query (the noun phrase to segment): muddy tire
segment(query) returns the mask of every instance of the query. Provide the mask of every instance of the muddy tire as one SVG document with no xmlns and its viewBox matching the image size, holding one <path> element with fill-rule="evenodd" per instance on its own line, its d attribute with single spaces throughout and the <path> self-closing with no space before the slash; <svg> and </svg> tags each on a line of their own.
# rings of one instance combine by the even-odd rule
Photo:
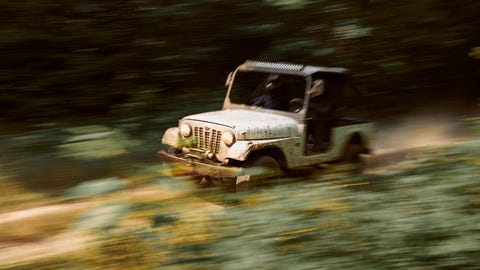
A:
<svg viewBox="0 0 480 270">
<path fill-rule="evenodd" d="M 273 158 L 269 156 L 260 156 L 252 158 L 245 163 L 243 167 L 245 169 L 245 173 L 242 175 L 237 177 L 236 182 L 236 192 L 240 192 L 252 190 L 256 189 L 262 186 L 266 186 L 270 184 L 274 184 L 280 177 L 283 173 L 281 168 L 278 162 Z"/>
</svg>

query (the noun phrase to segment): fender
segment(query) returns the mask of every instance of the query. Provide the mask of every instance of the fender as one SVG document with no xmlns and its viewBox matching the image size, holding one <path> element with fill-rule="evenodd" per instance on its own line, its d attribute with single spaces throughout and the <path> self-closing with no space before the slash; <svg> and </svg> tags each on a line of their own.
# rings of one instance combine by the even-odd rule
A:
<svg viewBox="0 0 480 270">
<path fill-rule="evenodd" d="M 171 146 L 175 148 L 180 148 L 182 147 L 181 140 L 180 131 L 178 127 L 170 127 L 172 128 L 168 128 L 165 132 L 162 139 L 162 144 L 170 145 Z"/>
<path fill-rule="evenodd" d="M 291 138 L 279 138 L 281 139 L 261 140 L 254 140 L 238 141 L 233 144 L 229 149 L 226 155 L 226 158 L 232 159 L 240 161 L 245 161 L 248 157 L 251 152 L 267 148 L 277 148 L 283 151 L 283 144 Z"/>
</svg>

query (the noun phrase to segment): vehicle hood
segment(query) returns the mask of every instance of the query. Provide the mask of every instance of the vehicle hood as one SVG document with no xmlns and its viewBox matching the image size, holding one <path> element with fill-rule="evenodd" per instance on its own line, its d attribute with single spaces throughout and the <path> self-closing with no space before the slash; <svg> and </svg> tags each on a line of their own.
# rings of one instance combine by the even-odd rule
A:
<svg viewBox="0 0 480 270">
<path fill-rule="evenodd" d="M 238 139 L 243 140 L 266 139 L 281 138 L 293 136 L 296 136 L 298 132 L 298 122 L 294 119 L 290 117 L 276 114 L 267 111 L 259 110 L 240 110 L 226 110 L 209 112 L 187 116 L 181 120 L 199 121 L 226 126 L 232 128 L 236 133 Z"/>
</svg>

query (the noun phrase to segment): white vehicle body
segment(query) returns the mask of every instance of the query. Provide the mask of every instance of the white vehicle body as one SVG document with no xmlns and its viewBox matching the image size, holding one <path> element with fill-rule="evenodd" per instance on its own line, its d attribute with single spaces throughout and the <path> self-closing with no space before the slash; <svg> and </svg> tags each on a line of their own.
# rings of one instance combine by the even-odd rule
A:
<svg viewBox="0 0 480 270">
<path fill-rule="evenodd" d="M 281 168 L 287 170 L 317 165 L 342 159 L 351 145 L 361 146 L 360 151 L 364 153 L 369 151 L 374 132 L 374 123 L 365 120 L 342 118 L 337 119 L 336 124 L 331 128 L 328 149 L 318 153 L 308 153 L 309 141 L 307 130 L 308 121 L 307 112 L 309 98 L 308 93 L 312 80 L 311 75 L 316 72 L 327 72 L 340 73 L 348 71 L 340 68 L 327 68 L 308 66 L 247 61 L 230 74 L 227 80 L 228 89 L 222 110 L 208 112 L 187 116 L 180 120 L 178 127 L 169 128 L 163 136 L 162 143 L 170 146 L 174 150 L 169 152 L 160 151 L 157 155 L 167 162 L 173 162 L 186 165 L 196 174 L 221 178 L 238 176 L 241 172 L 244 164 L 253 157 L 265 155 L 275 159 Z M 274 110 L 232 102 L 230 95 L 234 84 L 236 75 L 239 72 L 260 71 L 268 73 L 275 72 L 283 74 L 295 74 L 305 79 L 305 93 L 302 107 L 294 112 Z"/>
</svg>

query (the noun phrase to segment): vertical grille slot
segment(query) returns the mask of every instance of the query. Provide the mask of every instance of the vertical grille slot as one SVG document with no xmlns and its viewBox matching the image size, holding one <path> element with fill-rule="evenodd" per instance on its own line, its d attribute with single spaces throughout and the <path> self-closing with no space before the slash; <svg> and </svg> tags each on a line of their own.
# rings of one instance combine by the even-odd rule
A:
<svg viewBox="0 0 480 270">
<path fill-rule="evenodd" d="M 205 148 L 210 149 L 210 133 L 209 131 L 205 131 L 204 136 L 205 134 Z"/>
<path fill-rule="evenodd" d="M 212 153 L 217 154 L 219 150 L 220 146 L 221 136 L 222 132 L 214 129 L 209 129 L 207 132 L 207 128 L 201 127 L 194 127 L 194 132 L 193 134 L 195 142 L 196 142 L 197 148 L 206 150 L 210 150 Z"/>
<path fill-rule="evenodd" d="M 222 132 L 218 131 L 213 130 L 212 134 L 211 147 L 211 151 L 215 153 L 217 153 L 219 150 L 220 145 L 221 133 Z"/>
</svg>

